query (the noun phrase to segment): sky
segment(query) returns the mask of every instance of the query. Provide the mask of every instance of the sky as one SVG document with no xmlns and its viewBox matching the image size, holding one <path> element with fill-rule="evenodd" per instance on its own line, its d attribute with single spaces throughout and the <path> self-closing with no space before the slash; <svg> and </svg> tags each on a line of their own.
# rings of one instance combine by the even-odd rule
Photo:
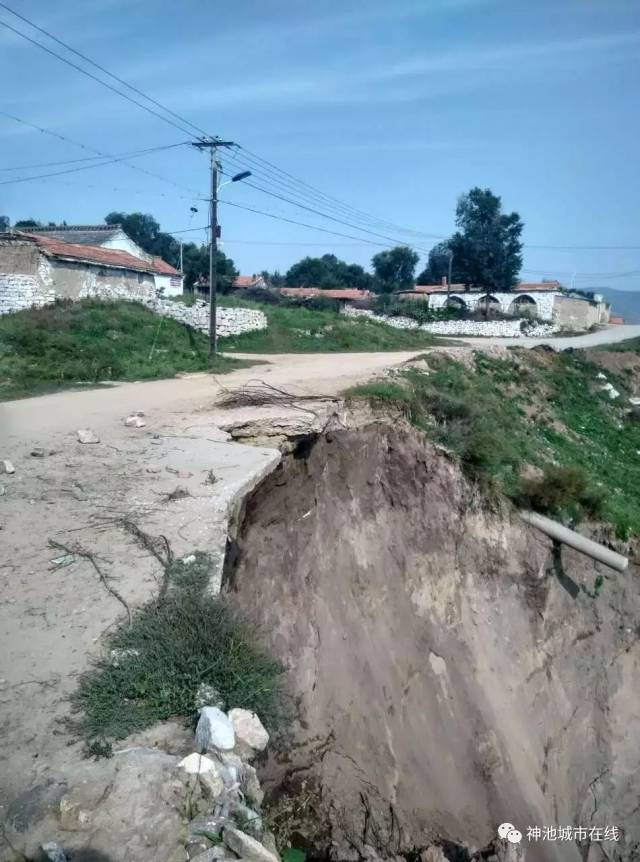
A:
<svg viewBox="0 0 640 862">
<path fill-rule="evenodd" d="M 252 184 L 332 216 L 329 220 L 241 182 L 226 185 L 219 192 L 223 247 L 243 274 L 286 269 L 300 257 L 328 252 L 369 267 L 371 255 L 399 241 L 417 248 L 421 269 L 433 244 L 453 231 L 457 197 L 477 185 L 501 195 L 505 211 L 517 211 L 525 223 L 523 281 L 557 277 L 574 286 L 640 290 L 640 172 L 638 168 L 640 129 L 640 4 L 635 0 L 324 0 L 181 0 L 57 0 L 7 0 L 11 7 L 206 132 L 241 145 L 220 154 L 227 175 L 253 165 Z M 61 136 L 65 141 L 0 114 L 0 215 L 79 224 L 101 223 L 110 210 L 152 213 L 165 231 L 180 231 L 183 240 L 203 241 L 207 218 L 208 158 L 189 144 L 197 134 L 192 128 L 175 128 L 0 26 L 1 111 Z M 117 87 L 123 88 L 0 7 L 0 19 Z M 81 171 L 89 162 L 43 167 L 32 166 L 105 154 L 111 156 L 173 144 L 177 147 Z M 15 179 L 71 169 L 75 172 L 16 183 Z M 300 221 L 349 236 L 338 236 L 279 220 Z M 560 246 L 636 246 L 629 249 L 575 249 Z M 256 208 L 278 219 L 243 210 Z"/>
</svg>

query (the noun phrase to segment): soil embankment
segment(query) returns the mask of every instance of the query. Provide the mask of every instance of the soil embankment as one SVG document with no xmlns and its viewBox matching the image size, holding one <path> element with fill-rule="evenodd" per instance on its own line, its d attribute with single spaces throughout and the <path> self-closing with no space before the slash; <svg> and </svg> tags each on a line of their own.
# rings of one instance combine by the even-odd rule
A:
<svg viewBox="0 0 640 862">
<path fill-rule="evenodd" d="M 525 842 L 528 860 L 632 860 L 640 849 L 636 777 L 640 763 L 640 691 L 638 566 L 618 575 L 567 549 L 555 554 L 550 542 L 510 513 L 484 511 L 450 459 L 408 426 L 374 422 L 358 430 L 333 431 L 302 444 L 250 495 L 225 585 L 241 609 L 259 624 L 270 647 L 288 666 L 298 714 L 291 735 L 267 766 L 267 787 L 303 800 L 293 827 L 298 839 L 334 849 L 334 858 L 346 858 L 346 848 L 368 844 L 395 851 L 424 847 L 437 839 L 477 848 L 490 846 L 499 824 L 507 819 L 526 835 L 529 826 L 619 827 L 622 840 L 589 847 L 589 840 Z M 604 589 L 592 598 L 597 575 L 605 575 Z"/>
</svg>

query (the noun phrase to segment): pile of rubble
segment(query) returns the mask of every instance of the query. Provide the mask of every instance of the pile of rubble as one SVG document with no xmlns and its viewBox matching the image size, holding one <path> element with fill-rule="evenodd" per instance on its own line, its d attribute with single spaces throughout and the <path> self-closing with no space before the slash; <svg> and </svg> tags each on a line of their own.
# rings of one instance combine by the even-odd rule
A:
<svg viewBox="0 0 640 862">
<path fill-rule="evenodd" d="M 130 740 L 138 743 L 114 752 L 112 757 L 75 765 L 66 776 L 42 783 L 13 802 L 8 811 L 4 831 L 10 853 L 0 859 L 28 858 L 64 862 L 82 858 L 103 862 L 127 862 L 151 858 L 157 862 L 206 862 L 243 859 L 252 862 L 280 862 L 274 839 L 262 820 L 261 807 L 264 795 L 251 760 L 268 745 L 269 736 L 255 712 L 237 708 L 225 713 L 213 688 L 203 692 L 215 706 L 202 706 L 195 736 L 177 721 L 164 722 Z"/>
<path fill-rule="evenodd" d="M 532 337 L 547 337 L 553 335 L 557 330 L 557 325 L 538 323 L 523 319 L 485 321 L 454 320 L 444 321 L 437 321 L 420 324 L 410 317 L 381 315 L 365 309 L 358 309 L 347 306 L 343 312 L 350 316 L 364 316 L 398 329 L 413 330 L 420 330 L 441 335 L 466 336 L 502 337 L 509 338 Z"/>
<path fill-rule="evenodd" d="M 201 331 L 208 332 L 209 326 L 209 304 L 199 300 L 189 306 L 182 302 L 176 302 L 154 297 L 143 301 L 154 312 L 163 316 L 169 317 Z M 217 331 L 219 337 L 234 336 L 247 332 L 267 329 L 267 318 L 262 311 L 246 308 L 234 308 L 218 307 L 217 312 Z"/>
</svg>

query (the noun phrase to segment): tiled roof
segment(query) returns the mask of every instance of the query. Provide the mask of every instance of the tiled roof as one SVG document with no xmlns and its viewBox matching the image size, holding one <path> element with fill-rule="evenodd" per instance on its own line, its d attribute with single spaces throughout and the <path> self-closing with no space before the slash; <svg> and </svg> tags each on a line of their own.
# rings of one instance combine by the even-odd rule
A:
<svg viewBox="0 0 640 862">
<path fill-rule="evenodd" d="M 371 291 L 353 288 L 337 289 L 303 288 L 281 288 L 279 292 L 286 296 L 304 298 L 323 297 L 323 298 L 343 300 L 356 300 L 367 299 L 374 295 Z"/>
<path fill-rule="evenodd" d="M 156 273 L 173 276 L 180 276 L 181 274 L 178 270 L 169 264 L 160 257 L 155 255 L 152 259 L 152 265 Z"/>
<path fill-rule="evenodd" d="M 85 225 L 72 226 L 64 225 L 51 227 L 33 228 L 27 228 L 28 232 L 35 235 L 43 235 L 75 244 L 84 245 L 100 245 L 116 236 L 123 231 L 120 225 Z"/>
<path fill-rule="evenodd" d="M 71 243 L 60 240 L 53 237 L 23 232 L 13 232 L 12 237 L 33 241 L 46 255 L 57 258 L 71 259 L 93 264 L 142 272 L 169 274 L 177 274 L 177 271 L 162 261 L 163 269 L 160 269 L 158 264 L 145 261 L 126 252 L 98 247 Z M 170 272 L 166 271 L 164 267 L 170 268 Z"/>
<path fill-rule="evenodd" d="M 240 275 L 235 278 L 233 282 L 233 286 L 239 288 L 249 288 L 255 285 L 264 282 L 261 276 L 254 275 L 250 276 L 244 276 Z"/>
</svg>

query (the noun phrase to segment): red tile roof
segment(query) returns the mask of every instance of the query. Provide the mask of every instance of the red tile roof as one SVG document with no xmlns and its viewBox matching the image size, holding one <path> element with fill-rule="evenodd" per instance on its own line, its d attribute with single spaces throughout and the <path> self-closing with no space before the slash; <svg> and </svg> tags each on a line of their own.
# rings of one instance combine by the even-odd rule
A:
<svg viewBox="0 0 640 862">
<path fill-rule="evenodd" d="M 152 262 L 154 268 L 154 272 L 165 275 L 174 276 L 180 276 L 181 274 L 178 270 L 169 264 L 160 257 L 158 256 L 154 256 Z"/>
<path fill-rule="evenodd" d="M 178 271 L 159 258 L 154 258 L 151 263 L 123 251 L 70 243 L 48 236 L 15 231 L 13 237 L 32 241 L 47 255 L 52 257 L 75 260 L 105 266 L 144 272 L 172 275 L 179 275 Z"/>
<path fill-rule="evenodd" d="M 357 300 L 368 299 L 374 295 L 371 291 L 353 288 L 337 289 L 303 288 L 281 288 L 279 292 L 286 296 L 304 298 L 323 297 L 323 298 L 343 300 Z"/>
<path fill-rule="evenodd" d="M 261 276 L 254 275 L 250 276 L 244 276 L 240 275 L 235 278 L 233 282 L 233 286 L 239 288 L 248 288 L 252 287 L 257 284 L 264 282 Z"/>
</svg>

